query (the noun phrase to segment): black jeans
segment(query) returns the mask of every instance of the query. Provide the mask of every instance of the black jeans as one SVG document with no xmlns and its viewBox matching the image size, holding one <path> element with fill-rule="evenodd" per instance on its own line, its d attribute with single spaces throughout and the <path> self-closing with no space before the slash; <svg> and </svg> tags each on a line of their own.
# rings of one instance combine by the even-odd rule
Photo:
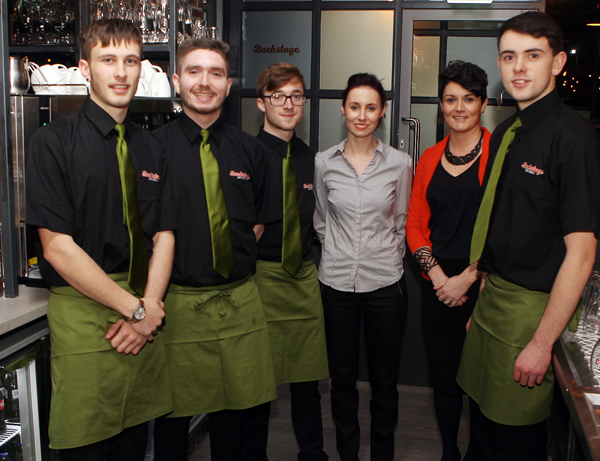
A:
<svg viewBox="0 0 600 461">
<path fill-rule="evenodd" d="M 402 336 L 407 310 L 406 285 L 403 279 L 393 285 L 371 292 L 364 293 L 342 292 L 327 286 L 322 287 L 331 383 L 332 416 L 336 425 L 336 445 L 342 461 L 358 461 L 360 431 L 358 417 L 359 398 L 356 383 L 358 375 L 359 341 L 361 322 L 364 328 L 368 366 L 372 396 L 370 403 L 371 423 L 371 461 L 391 461 L 394 456 L 394 432 L 398 418 L 398 395 L 397 384 Z"/>
<path fill-rule="evenodd" d="M 298 461 L 327 461 L 328 457 L 323 450 L 323 431 L 321 409 L 320 401 L 321 397 L 318 389 L 319 381 L 307 381 L 309 382 L 290 383 L 291 403 L 291 415 L 294 431 L 299 448 L 299 452 L 297 458 Z"/>
<path fill-rule="evenodd" d="M 492 421 L 481 412 L 478 404 L 470 397 L 469 402 L 471 431 L 469 449 L 472 456 L 470 459 L 474 461 L 547 461 L 547 426 L 546 421 L 532 425 L 518 426 L 509 426 Z"/>
<path fill-rule="evenodd" d="M 144 423 L 139 425 L 127 428 L 120 433 L 106 440 L 76 448 L 59 450 L 59 455 L 60 461 L 143 461 L 145 456 L 148 432 L 148 424 Z"/>
</svg>

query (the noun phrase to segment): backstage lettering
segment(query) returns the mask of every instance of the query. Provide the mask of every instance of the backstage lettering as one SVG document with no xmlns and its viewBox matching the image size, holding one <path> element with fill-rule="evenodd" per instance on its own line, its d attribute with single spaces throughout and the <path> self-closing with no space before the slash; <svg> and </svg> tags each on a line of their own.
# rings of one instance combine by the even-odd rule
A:
<svg viewBox="0 0 600 461">
<path fill-rule="evenodd" d="M 282 45 L 278 47 L 272 45 L 269 47 L 264 47 L 258 44 L 254 46 L 253 53 L 282 53 L 289 54 L 289 56 L 293 56 L 295 54 L 300 52 L 300 49 L 297 47 L 286 47 Z"/>
</svg>

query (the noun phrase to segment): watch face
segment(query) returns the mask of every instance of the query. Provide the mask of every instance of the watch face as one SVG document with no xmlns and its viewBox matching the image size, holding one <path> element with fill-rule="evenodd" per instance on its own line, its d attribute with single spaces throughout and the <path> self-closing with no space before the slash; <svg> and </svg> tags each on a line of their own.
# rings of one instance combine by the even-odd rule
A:
<svg viewBox="0 0 600 461">
<path fill-rule="evenodd" d="M 138 305 L 134 311 L 133 313 L 133 317 L 132 318 L 139 321 L 144 319 L 146 314 L 145 309 L 142 305 Z"/>
</svg>

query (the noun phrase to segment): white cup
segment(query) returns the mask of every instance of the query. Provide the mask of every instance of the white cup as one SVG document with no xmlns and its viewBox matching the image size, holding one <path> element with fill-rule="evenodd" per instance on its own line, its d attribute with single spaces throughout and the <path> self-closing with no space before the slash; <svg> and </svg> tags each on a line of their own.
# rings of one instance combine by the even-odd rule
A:
<svg viewBox="0 0 600 461">
<path fill-rule="evenodd" d="M 152 92 L 150 86 L 146 81 L 142 80 L 141 79 L 138 83 L 137 92 L 136 90 L 135 96 L 140 97 L 145 97 L 152 96 Z"/>
<path fill-rule="evenodd" d="M 169 82 L 169 79 L 166 73 L 161 72 L 155 74 L 152 79 L 151 84 L 151 88 L 152 96 L 159 97 L 171 97 L 171 86 Z"/>
<path fill-rule="evenodd" d="M 69 89 L 71 94 L 84 94 L 82 95 L 88 94 L 89 83 L 86 79 L 82 74 L 79 68 L 75 67 L 68 70 L 72 71 L 69 83 L 70 83 Z"/>
<path fill-rule="evenodd" d="M 52 86 L 64 83 L 64 75 L 60 68 L 48 64 L 35 69 L 32 73 L 31 80 L 35 93 L 46 94 L 61 94 L 62 88 L 58 86 Z"/>
<path fill-rule="evenodd" d="M 149 84 L 150 84 L 155 74 L 163 72 L 161 68 L 152 64 L 149 60 L 145 60 L 141 62 L 141 71 L 140 80 L 142 80 Z"/>
</svg>

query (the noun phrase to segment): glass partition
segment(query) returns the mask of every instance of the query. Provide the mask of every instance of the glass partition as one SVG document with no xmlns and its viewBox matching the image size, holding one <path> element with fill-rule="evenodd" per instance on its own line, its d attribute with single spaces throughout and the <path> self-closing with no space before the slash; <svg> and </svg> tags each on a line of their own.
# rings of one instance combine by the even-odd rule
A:
<svg viewBox="0 0 600 461">
<path fill-rule="evenodd" d="M 348 77 L 355 73 L 364 72 L 375 74 L 381 81 L 385 90 L 392 90 L 393 36 L 394 11 L 381 11 L 323 11 L 322 15 L 321 34 L 320 89 L 342 89 L 346 87 Z"/>
<path fill-rule="evenodd" d="M 307 88 L 311 87 L 310 77 L 311 73 L 312 15 L 311 11 L 260 11 L 260 12 L 243 12 L 242 49 L 242 75 L 241 82 L 243 88 L 254 88 L 259 73 L 268 66 L 282 61 L 295 64 L 304 76 Z"/>
</svg>

